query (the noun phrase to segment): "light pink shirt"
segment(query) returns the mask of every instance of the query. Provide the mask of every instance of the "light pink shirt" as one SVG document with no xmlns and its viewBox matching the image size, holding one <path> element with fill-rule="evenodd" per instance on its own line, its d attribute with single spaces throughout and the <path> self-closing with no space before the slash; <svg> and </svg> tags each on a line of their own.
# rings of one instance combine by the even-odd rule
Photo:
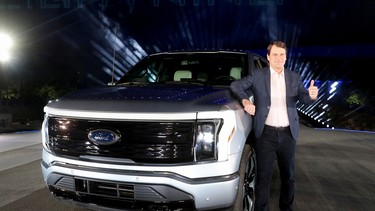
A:
<svg viewBox="0 0 375 211">
<path fill-rule="evenodd" d="M 270 72 L 271 78 L 270 82 L 271 88 L 271 104 L 268 116 L 265 123 L 267 125 L 278 127 L 284 127 L 289 126 L 289 122 L 287 113 L 286 98 L 286 90 L 284 70 L 279 74 L 271 68 L 270 67 Z"/>
</svg>

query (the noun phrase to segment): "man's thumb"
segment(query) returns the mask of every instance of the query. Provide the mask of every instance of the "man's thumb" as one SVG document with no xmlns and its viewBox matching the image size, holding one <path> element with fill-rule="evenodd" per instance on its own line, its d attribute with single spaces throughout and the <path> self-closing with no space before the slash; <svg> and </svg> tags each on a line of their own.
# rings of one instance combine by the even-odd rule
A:
<svg viewBox="0 0 375 211">
<path fill-rule="evenodd" d="M 314 80 L 311 80 L 310 85 L 310 87 L 314 86 Z"/>
</svg>

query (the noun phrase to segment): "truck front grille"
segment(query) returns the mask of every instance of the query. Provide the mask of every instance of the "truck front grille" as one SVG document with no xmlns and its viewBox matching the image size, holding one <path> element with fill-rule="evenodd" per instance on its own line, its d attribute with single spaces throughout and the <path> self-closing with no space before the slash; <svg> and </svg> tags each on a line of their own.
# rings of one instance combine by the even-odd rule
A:
<svg viewBox="0 0 375 211">
<path fill-rule="evenodd" d="M 75 191 L 82 193 L 86 193 L 94 195 L 106 196 L 111 197 L 115 197 L 127 199 L 134 199 L 134 187 L 133 185 L 121 184 L 104 182 L 96 181 L 92 181 L 81 179 L 76 179 L 75 181 L 76 189 Z"/>
<path fill-rule="evenodd" d="M 194 121 L 156 122 L 124 121 L 85 120 L 79 119 L 72 119 L 53 117 L 48 118 L 48 133 L 49 137 L 48 146 L 53 153 L 60 156 L 68 156 L 77 158 L 81 156 L 92 156 L 116 158 L 127 159 L 137 162 L 150 163 L 171 163 L 188 162 L 194 160 L 193 150 L 194 144 Z M 102 145 L 95 143 L 88 138 L 89 131 L 98 130 L 104 130 L 115 131 L 120 135 L 120 139 L 115 143 L 107 145 Z"/>
<path fill-rule="evenodd" d="M 50 190 L 55 196 L 61 199 L 68 199 L 68 201 L 72 200 L 82 206 L 88 206 L 88 208 L 96 210 L 112 210 L 111 208 L 118 210 L 176 210 L 187 211 L 196 210 L 193 196 L 185 192 L 168 185 L 158 184 L 143 184 L 119 183 L 114 181 L 94 180 L 86 178 L 76 177 L 54 173 L 52 173 L 47 179 L 47 183 Z"/>
</svg>

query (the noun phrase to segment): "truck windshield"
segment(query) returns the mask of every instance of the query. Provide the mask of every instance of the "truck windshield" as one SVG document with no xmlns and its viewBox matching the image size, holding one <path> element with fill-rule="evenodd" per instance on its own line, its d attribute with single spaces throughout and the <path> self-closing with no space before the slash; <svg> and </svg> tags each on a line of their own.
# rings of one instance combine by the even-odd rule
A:
<svg viewBox="0 0 375 211">
<path fill-rule="evenodd" d="M 134 82 L 143 83 L 199 83 L 206 84 L 229 85 L 231 81 L 239 79 L 247 73 L 248 56 L 243 53 L 227 53 L 215 52 L 213 53 L 178 53 L 158 54 L 147 57 L 141 61 L 119 80 L 117 84 L 121 84 Z"/>
</svg>

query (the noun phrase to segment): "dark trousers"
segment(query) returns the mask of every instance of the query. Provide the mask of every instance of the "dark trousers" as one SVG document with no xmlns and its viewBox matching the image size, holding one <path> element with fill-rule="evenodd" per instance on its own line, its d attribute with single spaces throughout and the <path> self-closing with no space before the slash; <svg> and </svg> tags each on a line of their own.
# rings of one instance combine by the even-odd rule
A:
<svg viewBox="0 0 375 211">
<path fill-rule="evenodd" d="M 284 130 L 274 130 L 266 126 L 261 136 L 255 140 L 255 149 L 257 161 L 257 176 L 255 188 L 255 211 L 269 211 L 269 203 L 270 187 L 272 180 L 272 175 L 275 158 L 277 162 L 280 173 L 281 183 L 281 187 L 279 199 L 279 206 L 280 210 L 292 210 L 294 195 L 294 187 L 295 183 L 294 174 L 294 166 L 295 154 L 296 140 L 293 139 L 289 128 Z"/>
</svg>

